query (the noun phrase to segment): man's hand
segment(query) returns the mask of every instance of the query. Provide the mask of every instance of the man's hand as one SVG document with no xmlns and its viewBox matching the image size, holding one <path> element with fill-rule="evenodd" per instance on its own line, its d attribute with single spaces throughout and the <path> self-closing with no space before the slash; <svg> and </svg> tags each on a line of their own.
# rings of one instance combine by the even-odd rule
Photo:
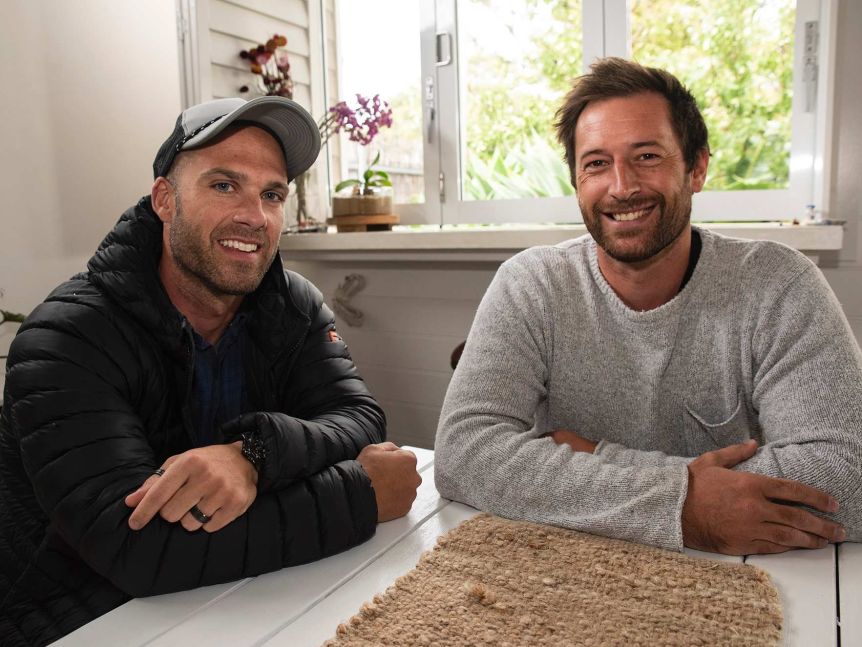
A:
<svg viewBox="0 0 862 647">
<path fill-rule="evenodd" d="M 598 443 L 589 440 L 572 431 L 564 430 L 555 430 L 545 435 L 551 438 L 556 444 L 566 444 L 570 446 L 572 450 L 578 452 L 593 453 Z"/>
<path fill-rule="evenodd" d="M 703 454 L 688 465 L 689 477 L 688 494 L 682 510 L 682 531 L 685 545 L 696 549 L 734 555 L 783 552 L 796 548 L 821 548 L 829 542 L 844 541 L 845 530 L 838 524 L 821 518 L 795 505 L 802 504 L 825 513 L 837 512 L 838 504 L 828 493 L 795 481 L 729 470 L 735 465 L 751 457 L 757 450 L 757 442 L 752 440 Z"/>
<path fill-rule="evenodd" d="M 370 480 L 375 493 L 378 511 L 378 522 L 384 522 L 406 515 L 416 497 L 416 491 L 422 480 L 416 469 L 417 460 L 415 454 L 407 450 L 402 449 L 390 442 L 366 446 L 360 453 L 357 458 Z"/>
<path fill-rule="evenodd" d="M 125 504 L 135 509 L 129 519 L 129 526 L 135 530 L 142 528 L 157 514 L 169 522 L 180 522 L 186 530 L 193 531 L 203 527 L 208 533 L 220 530 L 246 511 L 257 496 L 257 471 L 241 453 L 241 441 L 225 445 L 215 445 L 194 449 L 169 458 L 163 465 L 164 472 L 162 476 L 153 475 L 137 490 L 126 497 Z M 211 519 L 202 525 L 189 511 L 195 506 Z"/>
</svg>

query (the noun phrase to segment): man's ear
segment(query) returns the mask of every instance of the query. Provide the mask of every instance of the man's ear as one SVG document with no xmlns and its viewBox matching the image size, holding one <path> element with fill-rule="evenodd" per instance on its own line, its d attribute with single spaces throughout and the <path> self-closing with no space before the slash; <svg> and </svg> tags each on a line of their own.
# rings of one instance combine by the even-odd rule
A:
<svg viewBox="0 0 862 647">
<path fill-rule="evenodd" d="M 160 176 L 155 181 L 151 190 L 151 200 L 153 209 L 163 223 L 168 225 L 172 220 L 174 215 L 175 201 L 175 189 L 166 178 Z"/>
<path fill-rule="evenodd" d="M 709 151 L 706 149 L 701 149 L 697 155 L 691 173 L 691 187 L 694 194 L 702 190 L 707 178 L 707 172 L 709 161 Z"/>
</svg>

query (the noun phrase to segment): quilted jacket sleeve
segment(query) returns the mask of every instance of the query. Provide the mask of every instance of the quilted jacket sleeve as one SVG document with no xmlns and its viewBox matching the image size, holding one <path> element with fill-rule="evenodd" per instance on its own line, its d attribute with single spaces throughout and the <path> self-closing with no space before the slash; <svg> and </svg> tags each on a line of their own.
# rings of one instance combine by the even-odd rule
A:
<svg viewBox="0 0 862 647">
<path fill-rule="evenodd" d="M 364 446 L 385 441 L 385 417 L 379 406 L 369 393 L 357 371 L 346 346 L 336 331 L 332 312 L 315 293 L 310 328 L 290 374 L 290 379 L 285 389 L 287 402 L 284 409 L 293 415 L 277 412 L 258 412 L 246 414 L 223 425 L 221 431 L 227 442 L 238 439 L 243 432 L 258 432 L 266 447 L 267 457 L 259 484 L 259 491 L 281 488 L 308 477 L 329 465 L 356 457 Z"/>
<path fill-rule="evenodd" d="M 42 512 L 59 535 L 91 567 L 131 596 L 158 594 L 232 580 L 318 559 L 364 542 L 375 532 L 377 512 L 373 487 L 359 464 L 351 459 L 364 438 L 348 451 L 331 451 L 280 489 L 261 493 L 247 512 L 218 533 L 188 532 L 157 517 L 141 530 L 132 532 L 127 523 L 130 513 L 123 500 L 157 468 L 157 459 L 145 434 L 146 411 L 137 412 L 131 403 L 153 384 L 129 366 L 140 366 L 142 349 L 130 332 L 77 293 L 74 301 L 49 301 L 39 307 L 22 327 L 11 348 L 8 365 L 3 427 L 18 445 L 24 468 Z M 305 424 L 310 428 L 317 425 L 324 436 L 342 437 L 331 428 L 339 418 L 352 415 L 346 409 L 318 416 L 318 422 Z M 308 364 L 314 366 L 314 353 L 310 352 Z"/>
</svg>

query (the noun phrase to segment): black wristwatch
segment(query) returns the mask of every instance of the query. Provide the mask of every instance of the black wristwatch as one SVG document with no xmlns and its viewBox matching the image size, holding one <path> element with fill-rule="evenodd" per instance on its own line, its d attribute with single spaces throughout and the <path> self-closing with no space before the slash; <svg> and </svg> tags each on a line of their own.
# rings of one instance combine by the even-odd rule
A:
<svg viewBox="0 0 862 647">
<path fill-rule="evenodd" d="M 259 474 L 263 468 L 266 456 L 266 448 L 258 433 L 254 432 L 246 432 L 241 435 L 242 445 L 241 450 L 242 454 L 255 468 Z"/>
</svg>

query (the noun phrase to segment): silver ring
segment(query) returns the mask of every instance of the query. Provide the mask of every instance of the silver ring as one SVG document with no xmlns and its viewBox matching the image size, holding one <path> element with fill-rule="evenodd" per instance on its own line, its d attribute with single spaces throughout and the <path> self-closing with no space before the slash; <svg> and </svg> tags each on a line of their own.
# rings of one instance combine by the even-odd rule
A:
<svg viewBox="0 0 862 647">
<path fill-rule="evenodd" d="M 153 475 L 160 476 L 164 475 L 165 471 L 164 469 L 160 467 L 161 468 L 156 469 Z"/>
<path fill-rule="evenodd" d="M 197 505 L 193 505 L 189 512 L 197 521 L 203 525 L 210 521 L 211 517 L 207 515 L 200 510 Z"/>
</svg>

